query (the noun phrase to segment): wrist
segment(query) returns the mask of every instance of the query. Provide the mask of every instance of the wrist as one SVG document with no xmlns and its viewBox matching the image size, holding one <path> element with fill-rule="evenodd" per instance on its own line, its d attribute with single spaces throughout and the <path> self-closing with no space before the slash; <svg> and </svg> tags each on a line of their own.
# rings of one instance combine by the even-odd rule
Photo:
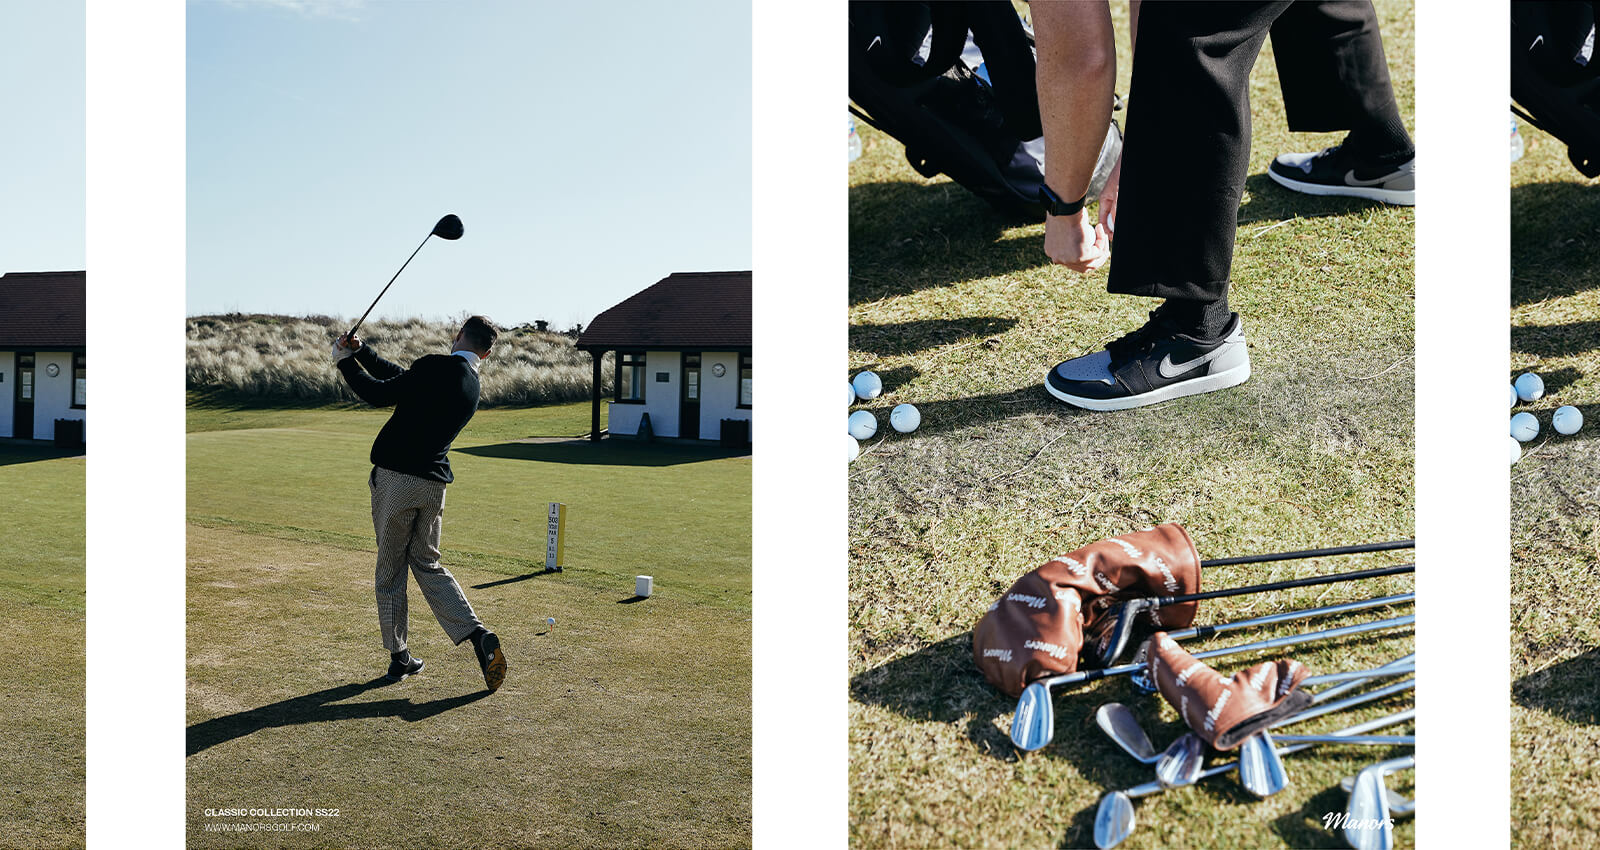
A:
<svg viewBox="0 0 1600 850">
<path fill-rule="evenodd" d="M 1087 200 L 1087 193 L 1073 201 L 1067 201 L 1051 189 L 1047 183 L 1041 183 L 1039 197 L 1048 217 L 1077 218 L 1081 220 L 1084 205 Z"/>
</svg>

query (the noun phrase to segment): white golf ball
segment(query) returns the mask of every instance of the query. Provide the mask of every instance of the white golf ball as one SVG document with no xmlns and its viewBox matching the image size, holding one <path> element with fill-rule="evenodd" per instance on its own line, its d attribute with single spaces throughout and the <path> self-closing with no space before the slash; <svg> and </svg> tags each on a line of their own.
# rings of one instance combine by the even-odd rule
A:
<svg viewBox="0 0 1600 850">
<path fill-rule="evenodd" d="M 915 406 L 907 403 L 898 405 L 892 409 L 889 419 L 891 426 L 900 433 L 910 433 L 919 427 L 921 419 L 920 413 Z"/>
<path fill-rule="evenodd" d="M 1538 420 L 1531 412 L 1521 412 L 1510 418 L 1510 435 L 1521 442 L 1527 442 L 1534 439 L 1538 434 L 1540 426 Z"/>
<path fill-rule="evenodd" d="M 556 624 L 555 618 L 551 617 L 547 617 L 546 624 L 552 626 Z"/>
<path fill-rule="evenodd" d="M 1563 435 L 1569 435 L 1577 433 L 1583 425 L 1583 415 L 1578 408 L 1571 406 L 1562 406 L 1554 412 L 1551 423 L 1554 430 Z"/>
<path fill-rule="evenodd" d="M 856 392 L 853 384 L 847 382 L 848 399 L 847 406 L 848 407 L 856 402 L 857 398 Z"/>
<path fill-rule="evenodd" d="M 869 410 L 858 410 L 848 416 L 848 432 L 851 437 L 858 440 L 865 440 L 871 437 L 876 433 L 878 426 L 876 418 Z"/>
<path fill-rule="evenodd" d="M 1510 392 L 1510 407 L 1514 408 L 1517 404 L 1519 400 L 1518 394 L 1515 385 L 1509 386 Z"/>
<path fill-rule="evenodd" d="M 1544 396 L 1545 388 L 1543 380 L 1536 374 L 1529 372 L 1518 376 L 1513 384 L 1519 398 L 1523 401 L 1534 401 Z"/>
<path fill-rule="evenodd" d="M 847 435 L 847 440 L 849 441 L 848 454 L 848 461 L 852 462 L 860 456 L 860 446 L 859 442 L 855 437 Z"/>
<path fill-rule="evenodd" d="M 858 398 L 864 400 L 874 399 L 882 394 L 883 386 L 881 379 L 874 373 L 870 371 L 864 371 L 857 374 L 851 381 L 853 390 Z"/>
<path fill-rule="evenodd" d="M 1507 437 L 1510 441 L 1510 464 L 1513 465 L 1520 460 L 1521 454 L 1521 444 L 1513 437 Z"/>
</svg>

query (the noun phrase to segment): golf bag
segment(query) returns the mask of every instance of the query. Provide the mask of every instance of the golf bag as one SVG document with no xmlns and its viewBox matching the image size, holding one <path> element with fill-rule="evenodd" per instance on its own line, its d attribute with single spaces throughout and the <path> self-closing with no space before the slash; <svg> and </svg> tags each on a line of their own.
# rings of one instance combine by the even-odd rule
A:
<svg viewBox="0 0 1600 850">
<path fill-rule="evenodd" d="M 1287 716 L 1298 713 L 1310 704 L 1311 696 L 1297 687 L 1310 673 L 1303 665 L 1291 659 L 1259 663 L 1230 677 L 1224 677 L 1183 649 L 1162 631 L 1152 637 L 1153 650 L 1148 661 L 1149 676 L 1168 703 L 1174 707 L 1191 730 L 1209 745 L 1223 751 L 1236 748 L 1247 738 Z"/>
<path fill-rule="evenodd" d="M 1519 2 L 1511 2 L 1511 68 L 1512 98 L 1521 109 L 1513 108 L 1523 119 L 1567 144 L 1570 162 L 1587 177 L 1600 176 L 1600 63 L 1593 62 L 1596 18 L 1594 2 Z"/>
<path fill-rule="evenodd" d="M 1014 698 L 1032 681 L 1077 670 L 1086 632 L 1091 635 L 1111 617 L 1102 616 L 1115 600 L 1198 592 L 1200 585 L 1200 561 L 1193 543 L 1181 526 L 1170 523 L 1152 529 L 1103 540 L 1054 559 L 1020 578 L 985 614 L 973 629 L 973 660 L 991 683 Z M 1191 601 L 1148 611 L 1149 625 L 1162 629 L 1184 628 L 1192 623 L 1199 604 Z"/>
<path fill-rule="evenodd" d="M 1044 220 L 1044 207 L 1040 199 L 1045 155 L 1035 79 L 1035 57 L 1032 33 L 1007 0 L 971 0 L 967 2 L 886 2 L 882 0 L 853 0 L 849 4 L 849 91 L 853 115 L 902 142 L 909 165 L 926 178 L 944 173 L 1007 216 L 1036 222 Z M 1088 196 L 1097 197 L 1121 151 L 1121 131 L 1112 120 Z"/>
</svg>

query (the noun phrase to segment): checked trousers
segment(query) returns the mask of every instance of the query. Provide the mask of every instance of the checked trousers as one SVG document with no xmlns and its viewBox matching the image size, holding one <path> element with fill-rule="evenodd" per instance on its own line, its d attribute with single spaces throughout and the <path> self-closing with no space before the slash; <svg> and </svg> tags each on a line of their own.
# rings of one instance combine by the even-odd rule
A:
<svg viewBox="0 0 1600 850">
<path fill-rule="evenodd" d="M 408 568 L 441 626 L 454 643 L 459 644 L 482 625 L 453 575 L 441 565 L 439 548 L 446 484 L 382 468 L 374 467 L 369 480 L 373 521 L 378 545 L 375 584 L 378 617 L 384 646 L 391 654 L 407 648 L 408 626 L 407 577 Z"/>
</svg>

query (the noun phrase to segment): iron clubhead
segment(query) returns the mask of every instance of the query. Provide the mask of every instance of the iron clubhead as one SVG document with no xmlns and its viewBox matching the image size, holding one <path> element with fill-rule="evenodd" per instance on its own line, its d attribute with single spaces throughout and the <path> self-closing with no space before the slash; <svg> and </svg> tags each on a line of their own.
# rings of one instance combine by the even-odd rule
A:
<svg viewBox="0 0 1600 850">
<path fill-rule="evenodd" d="M 1347 843 L 1356 850 L 1390 850 L 1393 845 L 1392 825 L 1387 821 L 1390 817 L 1389 801 L 1383 781 L 1384 763 L 1367 766 L 1358 774 L 1350 796 L 1346 812 L 1346 824 L 1343 830 L 1343 835 Z"/>
<path fill-rule="evenodd" d="M 1245 789 L 1258 798 L 1266 798 L 1282 791 L 1288 785 L 1288 778 L 1274 741 L 1268 732 L 1262 731 L 1245 739 L 1240 748 L 1238 761 L 1240 782 Z"/>
<path fill-rule="evenodd" d="M 1026 687 L 1019 700 L 1010 729 L 1011 740 L 1017 748 L 1025 752 L 1033 752 L 1046 746 L 1053 737 L 1054 713 L 1048 690 L 1042 682 L 1034 682 Z"/>
<path fill-rule="evenodd" d="M 448 240 L 456 240 L 461 238 L 464 232 L 464 227 L 460 218 L 453 214 L 447 214 L 438 221 L 432 231 L 432 235 Z"/>
<path fill-rule="evenodd" d="M 1199 737 L 1192 732 L 1188 732 L 1176 739 L 1162 754 L 1156 763 L 1156 774 L 1159 784 L 1165 788 L 1183 787 L 1195 783 L 1202 771 L 1206 745 Z"/>
<path fill-rule="evenodd" d="M 1094 826 L 1094 838 L 1096 847 L 1102 850 L 1107 850 L 1118 845 L 1130 836 L 1135 826 L 1135 814 L 1132 801 L 1123 791 L 1115 791 L 1102 796 L 1097 809 Z"/>
<path fill-rule="evenodd" d="M 1385 787 L 1385 794 L 1391 815 L 1396 818 L 1406 817 L 1414 814 L 1415 806 L 1415 801 L 1408 799 L 1394 791 Z M 1347 795 L 1355 789 L 1356 776 L 1347 776 L 1341 780 L 1340 787 Z"/>
<path fill-rule="evenodd" d="M 1100 706 L 1096 713 L 1096 723 L 1108 737 L 1128 754 L 1143 764 L 1154 764 L 1162 755 L 1155 750 L 1146 732 L 1138 722 L 1131 709 L 1120 703 L 1110 703 Z"/>
</svg>

